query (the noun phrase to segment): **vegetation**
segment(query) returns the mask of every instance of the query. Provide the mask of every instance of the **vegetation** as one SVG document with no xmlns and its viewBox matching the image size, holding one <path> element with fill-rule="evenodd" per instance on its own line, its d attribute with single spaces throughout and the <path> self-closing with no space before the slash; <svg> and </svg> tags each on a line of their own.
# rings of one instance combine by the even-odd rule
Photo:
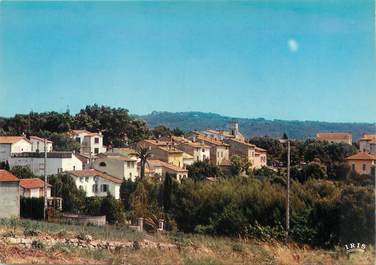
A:
<svg viewBox="0 0 376 265">
<path fill-rule="evenodd" d="M 128 143 L 136 142 L 149 136 L 150 132 L 144 121 L 133 117 L 129 113 L 127 109 L 119 108 L 113 108 L 105 106 L 100 106 L 96 105 L 87 106 L 75 115 L 71 115 L 68 111 L 64 113 L 52 112 L 45 112 L 41 113 L 31 112 L 28 114 L 18 114 L 13 117 L 7 118 L 0 118 L 0 135 L 20 135 L 24 133 L 27 135 L 34 135 L 42 137 L 46 137 L 54 142 L 54 149 L 58 151 L 67 151 L 78 150 L 79 146 L 74 140 L 69 138 L 66 134 L 70 129 L 84 129 L 95 132 L 102 131 L 104 138 L 104 144 L 116 147 L 124 146 Z"/>
</svg>

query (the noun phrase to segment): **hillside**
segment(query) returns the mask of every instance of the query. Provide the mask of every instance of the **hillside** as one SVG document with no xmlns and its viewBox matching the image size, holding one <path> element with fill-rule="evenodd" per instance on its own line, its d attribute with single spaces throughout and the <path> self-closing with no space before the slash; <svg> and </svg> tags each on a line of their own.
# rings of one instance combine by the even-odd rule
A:
<svg viewBox="0 0 376 265">
<path fill-rule="evenodd" d="M 315 136 L 316 132 L 321 131 L 332 132 L 330 131 L 343 132 L 352 132 L 354 141 L 355 140 L 359 139 L 363 133 L 367 132 L 369 133 L 376 132 L 375 124 L 367 123 L 342 123 L 311 121 L 298 121 L 276 120 L 268 120 L 261 118 L 254 119 L 230 117 L 223 116 L 214 113 L 192 112 L 179 112 L 175 113 L 169 112 L 157 112 L 155 111 L 150 114 L 141 116 L 148 124 L 151 128 L 160 125 L 164 125 L 170 128 L 175 128 L 177 127 L 185 131 L 198 130 L 207 128 L 226 129 L 227 123 L 232 119 L 236 119 L 239 123 L 240 129 L 247 137 L 262 136 L 280 137 L 286 132 L 290 138 L 299 139 L 307 139 Z"/>
</svg>

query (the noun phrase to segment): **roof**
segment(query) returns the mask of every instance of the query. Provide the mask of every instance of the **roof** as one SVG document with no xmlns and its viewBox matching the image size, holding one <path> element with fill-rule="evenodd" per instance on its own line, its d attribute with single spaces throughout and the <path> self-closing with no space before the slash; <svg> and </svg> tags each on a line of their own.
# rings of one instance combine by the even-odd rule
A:
<svg viewBox="0 0 376 265">
<path fill-rule="evenodd" d="M 25 189 L 29 189 L 44 188 L 44 185 L 46 183 L 42 180 L 38 178 L 33 178 L 29 179 L 20 179 L 20 186 Z M 49 187 L 53 186 L 47 183 L 47 186 Z"/>
<path fill-rule="evenodd" d="M 167 141 L 155 140 L 150 139 L 146 139 L 142 141 L 153 145 L 160 146 L 167 146 L 168 144 L 168 142 Z"/>
<path fill-rule="evenodd" d="M 11 173 L 9 171 L 5 170 L 0 170 L 0 182 L 19 182 L 19 179 Z"/>
<path fill-rule="evenodd" d="M 320 132 L 316 134 L 316 139 L 319 140 L 342 140 L 346 139 L 347 140 L 352 140 L 352 134 L 350 133 L 332 132 Z"/>
<path fill-rule="evenodd" d="M 137 159 L 121 155 L 111 155 L 109 154 L 103 157 L 104 158 L 113 159 L 123 161 L 137 161 Z"/>
<path fill-rule="evenodd" d="M 191 155 L 185 152 L 183 152 L 183 159 L 194 159 L 193 155 Z"/>
<path fill-rule="evenodd" d="M 42 138 L 37 136 L 30 136 L 30 139 L 35 139 L 40 141 L 44 141 L 45 139 L 46 138 Z M 53 142 L 47 139 L 46 140 L 47 142 L 51 143 Z"/>
<path fill-rule="evenodd" d="M 12 144 L 22 140 L 24 140 L 28 142 L 29 142 L 29 140 L 23 136 L 0 136 L 0 144 Z"/>
<path fill-rule="evenodd" d="M 115 183 L 120 184 L 124 181 L 116 177 L 110 175 L 105 172 L 103 172 L 93 169 L 86 169 L 84 170 L 69 171 L 70 174 L 77 177 L 85 177 L 98 176 Z"/>
<path fill-rule="evenodd" d="M 261 152 L 266 152 L 268 151 L 264 149 L 256 146 L 255 150 L 256 148 L 256 151 Z"/>
<path fill-rule="evenodd" d="M 83 136 L 96 136 L 100 135 L 99 133 L 87 131 L 88 130 L 72 130 L 68 132 L 69 135 L 74 136 L 81 134 L 86 134 Z"/>
<path fill-rule="evenodd" d="M 359 140 L 362 141 L 368 141 L 375 142 L 376 140 L 376 134 L 363 134 L 361 139 Z"/>
<path fill-rule="evenodd" d="M 184 152 L 178 149 L 175 148 L 177 147 L 171 146 L 167 147 L 161 146 L 156 147 L 161 150 L 165 151 L 169 153 L 182 153 L 180 154 L 184 153 Z"/>
<path fill-rule="evenodd" d="M 347 156 L 346 160 L 376 160 L 376 156 L 365 152 L 360 152 L 356 154 L 348 157 Z"/>
<path fill-rule="evenodd" d="M 218 146 L 229 146 L 229 145 L 221 141 L 217 140 L 213 138 L 208 137 L 200 133 L 196 133 L 195 131 L 196 137 L 197 139 L 201 140 L 210 144 L 212 144 Z"/>
<path fill-rule="evenodd" d="M 176 166 L 172 164 L 170 164 L 166 162 L 158 160 L 149 160 L 148 163 L 153 167 L 164 167 L 169 169 L 173 171 L 180 172 L 189 172 L 185 169 L 183 169 Z"/>
<path fill-rule="evenodd" d="M 256 148 L 256 145 L 249 143 L 233 138 L 229 139 L 226 140 L 230 141 L 233 141 L 238 143 L 241 144 L 245 145 L 252 148 Z"/>
</svg>

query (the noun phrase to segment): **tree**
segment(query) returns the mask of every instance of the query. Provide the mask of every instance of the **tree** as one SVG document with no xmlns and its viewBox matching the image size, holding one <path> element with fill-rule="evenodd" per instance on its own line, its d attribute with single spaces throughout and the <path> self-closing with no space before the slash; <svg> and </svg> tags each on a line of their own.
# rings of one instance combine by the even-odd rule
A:
<svg viewBox="0 0 376 265">
<path fill-rule="evenodd" d="M 80 213 L 83 209 L 86 195 L 85 191 L 78 189 L 73 178 L 67 173 L 62 173 L 64 174 L 53 175 L 49 177 L 49 182 L 52 186 L 51 195 L 55 197 L 61 197 L 63 200 L 63 211 L 66 212 Z"/>
<path fill-rule="evenodd" d="M 187 166 L 188 172 L 188 177 L 193 179 L 196 181 L 204 180 L 208 177 L 217 177 L 221 176 L 221 172 L 219 168 L 219 167 L 211 165 L 208 161 L 196 161 L 191 165 Z"/>
<path fill-rule="evenodd" d="M 170 209 L 172 200 L 173 186 L 173 179 L 169 173 L 166 173 L 162 189 L 163 189 L 163 208 L 165 212 L 168 212 Z"/>
<path fill-rule="evenodd" d="M 147 163 L 148 165 L 148 161 L 152 156 L 152 154 L 149 148 L 141 145 L 138 145 L 136 149 L 137 155 L 140 160 L 140 179 L 144 179 L 145 175 L 145 167 Z"/>
<path fill-rule="evenodd" d="M 144 217 L 148 212 L 147 207 L 148 209 L 148 195 L 142 181 L 138 181 L 137 184 L 135 191 L 130 195 L 130 200 L 131 208 L 133 212 L 135 218 L 142 217 Z"/>
<path fill-rule="evenodd" d="M 247 159 L 241 158 L 241 157 L 237 155 L 233 155 L 230 159 L 231 164 L 230 166 L 230 170 L 233 176 L 239 175 L 243 173 L 247 174 L 248 172 L 248 170 L 251 165 L 251 164 Z"/>
<path fill-rule="evenodd" d="M 165 137 L 170 137 L 172 134 L 171 130 L 167 127 L 163 125 L 158 125 L 160 126 L 155 127 L 152 131 L 153 136 L 158 139 L 158 138 Z"/>
<path fill-rule="evenodd" d="M 13 166 L 11 170 L 11 173 L 17 177 L 21 179 L 36 178 L 37 176 L 36 177 L 32 171 L 31 171 L 30 167 L 26 166 Z"/>
<path fill-rule="evenodd" d="M 101 214 L 106 215 L 106 219 L 108 223 L 113 224 L 120 224 L 124 223 L 124 217 L 123 208 L 119 202 L 109 193 L 107 193 L 107 195 L 103 200 L 101 206 Z"/>
<path fill-rule="evenodd" d="M 124 207 L 125 210 L 130 211 L 131 209 L 130 195 L 136 190 L 137 185 L 138 184 L 130 179 L 123 181 L 120 187 L 120 197 L 123 203 Z"/>
</svg>

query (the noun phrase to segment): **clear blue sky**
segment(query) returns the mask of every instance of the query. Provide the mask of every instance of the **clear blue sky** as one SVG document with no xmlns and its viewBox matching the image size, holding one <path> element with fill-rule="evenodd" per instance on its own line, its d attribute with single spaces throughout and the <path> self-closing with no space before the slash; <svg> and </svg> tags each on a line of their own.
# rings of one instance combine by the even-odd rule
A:
<svg viewBox="0 0 376 265">
<path fill-rule="evenodd" d="M 68 104 L 73 114 L 85 105 L 95 103 L 128 108 L 131 113 L 144 114 L 153 111 L 193 111 L 214 112 L 230 116 L 256 118 L 364 122 L 376 122 L 376 77 L 374 15 L 374 0 L 367 0 L 275 1 L 227 2 L 21 2 L 0 2 L 0 117 L 32 111 L 65 111 Z"/>
</svg>

